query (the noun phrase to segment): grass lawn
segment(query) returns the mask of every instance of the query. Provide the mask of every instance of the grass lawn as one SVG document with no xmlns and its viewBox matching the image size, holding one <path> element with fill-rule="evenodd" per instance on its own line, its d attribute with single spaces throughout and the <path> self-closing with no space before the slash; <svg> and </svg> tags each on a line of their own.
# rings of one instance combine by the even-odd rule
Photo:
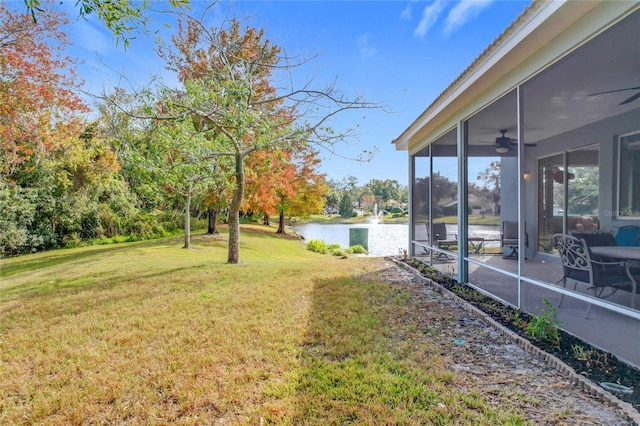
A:
<svg viewBox="0 0 640 426">
<path fill-rule="evenodd" d="M 405 290 L 377 281 L 370 273 L 381 267 L 380 259 L 361 257 L 345 259 L 308 252 L 300 241 L 274 235 L 274 228 L 244 225 L 241 236 L 241 265 L 226 265 L 226 228 L 218 238 L 195 234 L 191 250 L 183 250 L 181 236 L 152 241 L 54 251 L 2 260 L 0 272 L 0 424 L 293 424 L 522 424 L 522 418 L 513 408 L 491 405 L 468 387 L 456 386 L 462 379 L 448 368 L 441 348 L 429 344 L 428 331 L 419 321 L 418 309 Z M 419 345 L 407 336 L 422 336 Z"/>
</svg>

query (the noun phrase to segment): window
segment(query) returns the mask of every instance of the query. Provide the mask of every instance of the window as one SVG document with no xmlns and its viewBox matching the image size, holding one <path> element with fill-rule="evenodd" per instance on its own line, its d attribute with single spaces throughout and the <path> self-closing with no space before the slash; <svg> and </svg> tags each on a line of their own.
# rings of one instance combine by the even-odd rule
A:
<svg viewBox="0 0 640 426">
<path fill-rule="evenodd" d="M 636 184 L 640 181 L 640 132 L 624 135 L 620 137 L 618 151 L 619 157 L 618 196 L 618 205 L 617 214 L 618 218 L 635 218 L 640 217 L 640 185 Z"/>
</svg>

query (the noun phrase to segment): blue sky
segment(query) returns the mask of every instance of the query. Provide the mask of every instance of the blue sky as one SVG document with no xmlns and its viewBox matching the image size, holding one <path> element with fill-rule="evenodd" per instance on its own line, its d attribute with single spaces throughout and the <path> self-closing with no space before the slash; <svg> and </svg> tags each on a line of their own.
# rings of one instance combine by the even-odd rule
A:
<svg viewBox="0 0 640 426">
<path fill-rule="evenodd" d="M 318 56 L 300 72 L 302 81 L 312 75 L 318 84 L 335 80 L 344 93 L 352 96 L 363 94 L 368 100 L 385 104 L 390 112 L 375 110 L 352 112 L 339 117 L 330 124 L 338 131 L 357 126 L 357 138 L 337 149 L 342 156 L 352 157 L 375 146 L 380 149 L 370 163 L 359 163 L 324 154 L 322 170 L 331 179 L 339 180 L 347 176 L 355 176 L 361 186 L 372 179 L 394 179 L 406 186 L 408 178 L 408 160 L 406 151 L 396 151 L 391 141 L 415 120 L 418 116 L 528 5 L 529 1 L 506 0 L 406 1 L 336 1 L 225 1 L 215 5 L 210 16 L 213 20 L 233 16 L 251 25 L 265 30 L 265 36 L 291 56 L 306 57 Z M 137 35 L 126 51 L 115 43 L 111 35 L 95 18 L 75 20 L 74 0 L 61 5 L 71 11 L 74 23 L 67 29 L 73 43 L 71 54 L 86 61 L 79 69 L 88 90 L 98 93 L 116 84 L 144 85 L 152 75 L 161 75 L 166 85 L 176 81 L 164 68 L 164 62 L 156 56 L 153 46 L 154 36 Z M 157 24 L 165 38 L 172 31 L 161 26 L 159 22 L 151 22 L 149 29 L 153 32 Z M 207 2 L 192 2 L 193 13 L 202 10 Z M 153 7 L 163 7 L 162 1 L 151 2 Z M 120 78 L 121 73 L 127 76 L 128 83 Z"/>
</svg>

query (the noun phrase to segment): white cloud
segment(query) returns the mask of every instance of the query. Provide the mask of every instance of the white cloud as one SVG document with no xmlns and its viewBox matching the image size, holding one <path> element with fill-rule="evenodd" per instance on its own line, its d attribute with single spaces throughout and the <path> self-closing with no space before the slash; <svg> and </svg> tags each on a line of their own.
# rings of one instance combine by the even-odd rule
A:
<svg viewBox="0 0 640 426">
<path fill-rule="evenodd" d="M 400 18 L 406 20 L 411 20 L 412 16 L 412 9 L 411 4 L 408 4 L 405 8 L 401 13 Z"/>
<path fill-rule="evenodd" d="M 99 28 L 101 27 L 81 18 L 72 24 L 73 28 L 73 40 L 74 44 L 89 51 L 104 55 L 111 53 L 113 51 L 115 42 Z"/>
<path fill-rule="evenodd" d="M 445 2 L 442 0 L 435 0 L 424 9 L 422 17 L 418 25 L 414 31 L 415 35 L 421 38 L 424 38 L 431 27 L 434 25 L 443 9 L 445 8 Z"/>
<path fill-rule="evenodd" d="M 377 52 L 376 48 L 371 46 L 370 43 L 371 36 L 368 34 L 364 34 L 357 38 L 357 43 L 359 51 L 361 56 L 366 57 L 371 57 L 375 56 Z"/>
<path fill-rule="evenodd" d="M 443 32 L 446 36 L 457 30 L 470 20 L 476 18 L 482 11 L 493 3 L 494 0 L 461 0 L 456 6 L 451 9 L 446 19 Z"/>
</svg>

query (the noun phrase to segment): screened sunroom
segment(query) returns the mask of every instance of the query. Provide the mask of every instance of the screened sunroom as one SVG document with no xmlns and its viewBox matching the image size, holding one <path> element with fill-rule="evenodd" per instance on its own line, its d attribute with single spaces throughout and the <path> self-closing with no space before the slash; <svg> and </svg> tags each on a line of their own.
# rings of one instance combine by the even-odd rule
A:
<svg viewBox="0 0 640 426">
<path fill-rule="evenodd" d="M 640 5 L 636 2 L 535 2 L 394 141 L 396 148 L 410 152 L 410 254 L 502 301 L 535 314 L 546 300 L 557 307 L 562 328 L 640 367 L 640 137 Z M 617 279 L 607 266 L 594 263 L 585 274 L 571 274 L 564 253 L 580 243 L 593 262 L 617 263 Z"/>
</svg>

